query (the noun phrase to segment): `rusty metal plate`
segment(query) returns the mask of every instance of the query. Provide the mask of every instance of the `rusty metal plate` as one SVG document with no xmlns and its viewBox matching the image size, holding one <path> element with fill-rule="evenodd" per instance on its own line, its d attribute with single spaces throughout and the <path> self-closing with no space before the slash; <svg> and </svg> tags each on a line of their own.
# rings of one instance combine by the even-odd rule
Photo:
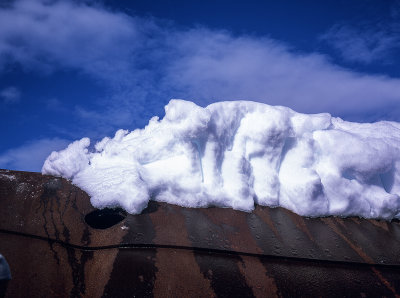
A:
<svg viewBox="0 0 400 298">
<path fill-rule="evenodd" d="M 88 195 L 64 179 L 33 173 L 0 170 L 0 251 L 9 262 L 13 279 L 8 285 L 5 293 L 6 297 L 68 297 L 113 297 L 216 296 L 220 297 L 311 296 L 396 296 L 400 291 L 400 225 L 398 221 L 389 222 L 356 218 L 304 218 L 282 208 L 270 208 L 257 206 L 254 212 L 248 213 L 222 208 L 192 209 L 161 203 L 151 202 L 141 215 L 127 215 L 120 211 L 112 214 L 115 224 L 106 229 L 107 223 L 100 222 L 101 229 L 91 227 L 85 220 L 95 210 L 90 204 Z M 100 221 L 110 215 L 96 215 Z"/>
</svg>

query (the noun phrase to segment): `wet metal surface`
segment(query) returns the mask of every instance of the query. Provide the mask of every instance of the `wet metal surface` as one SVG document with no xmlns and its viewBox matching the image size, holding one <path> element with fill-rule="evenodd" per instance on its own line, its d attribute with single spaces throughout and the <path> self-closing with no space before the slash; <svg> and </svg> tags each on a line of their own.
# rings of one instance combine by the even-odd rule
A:
<svg viewBox="0 0 400 298">
<path fill-rule="evenodd" d="M 152 201 L 141 215 L 127 215 L 120 210 L 96 211 L 91 205 L 87 194 L 64 179 L 33 173 L 0 170 L 0 253 L 5 256 L 10 266 L 13 278 L 4 291 L 6 297 L 235 297 L 352 296 L 371 297 L 381 296 L 398 297 L 400 290 L 400 223 L 354 218 L 304 218 L 282 208 L 273 209 L 258 206 L 254 212 L 248 213 L 223 208 L 191 209 Z"/>
</svg>

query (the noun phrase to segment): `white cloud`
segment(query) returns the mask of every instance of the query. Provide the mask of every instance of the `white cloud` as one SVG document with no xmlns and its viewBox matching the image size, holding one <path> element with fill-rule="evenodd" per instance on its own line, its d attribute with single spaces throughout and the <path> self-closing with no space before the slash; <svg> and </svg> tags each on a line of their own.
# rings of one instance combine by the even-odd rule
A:
<svg viewBox="0 0 400 298">
<path fill-rule="evenodd" d="M 178 28 L 155 19 L 141 18 L 110 10 L 104 7 L 71 1 L 35 1 L 21 0 L 13 3 L 11 7 L 0 9 L 0 65 L 7 68 L 7 60 L 19 64 L 30 71 L 72 68 L 78 70 L 112 87 L 112 94 L 94 103 L 77 106 L 74 111 L 81 119 L 80 126 L 90 131 L 107 130 L 107 133 L 118 127 L 131 128 L 144 125 L 153 114 L 159 113 L 170 98 L 183 98 L 193 100 L 202 106 L 216 100 L 248 99 L 273 104 L 288 106 L 302 112 L 328 112 L 344 117 L 374 120 L 387 117 L 389 111 L 399 110 L 400 79 L 385 76 L 364 74 L 336 66 L 326 56 L 316 53 L 299 53 L 284 43 L 272 39 L 240 35 L 201 27 L 189 28 Z M 391 113 L 391 119 L 400 120 L 400 115 Z"/>
<path fill-rule="evenodd" d="M 0 155 L 0 168 L 15 170 L 34 171 L 40 171 L 46 157 L 53 151 L 59 150 L 64 148 L 71 142 L 67 140 L 56 138 L 49 139 L 45 138 L 28 142 L 21 146 L 14 148 L 8 150 Z"/>
<path fill-rule="evenodd" d="M 256 100 L 275 105 L 286 105 L 303 112 L 322 112 L 326 111 L 339 115 L 346 115 L 356 113 L 362 114 L 391 105 L 398 104 L 400 99 L 400 80 L 382 76 L 359 74 L 331 64 L 326 57 L 316 54 L 297 54 L 281 44 L 269 39 L 257 39 L 250 37 L 235 37 L 225 33 L 214 32 L 207 30 L 196 30 L 191 32 L 181 33 L 175 42 L 180 45 L 177 49 L 179 58 L 171 62 L 164 78 L 164 84 L 173 86 L 189 97 L 213 100 L 240 99 Z"/>
<path fill-rule="evenodd" d="M 21 94 L 20 90 L 15 87 L 11 86 L 0 91 L 0 97 L 6 105 L 7 104 L 11 104 L 18 103 L 20 100 Z"/>
<path fill-rule="evenodd" d="M 68 128 L 55 126 L 57 131 L 64 131 L 67 137 L 88 135 L 95 138 L 113 133 L 116 128 L 132 129 L 145 125 L 154 114 L 162 114 L 163 106 L 172 98 L 185 98 L 203 106 L 215 101 L 243 99 L 288 106 L 300 112 L 328 112 L 351 120 L 372 121 L 379 119 L 388 119 L 400 121 L 400 79 L 385 76 L 359 73 L 333 64 L 329 58 L 319 53 L 300 53 L 285 43 L 268 38 L 240 35 L 202 27 L 180 28 L 160 20 L 137 17 L 114 11 L 93 2 L 25 0 L 17 0 L 6 6 L 0 6 L 0 73 L 6 71 L 10 64 L 18 64 L 26 71 L 46 73 L 68 69 L 76 70 L 109 87 L 109 94 L 92 102 L 86 102 L 71 109 L 57 99 L 52 99 L 45 103 L 44 108 L 61 111 L 73 120 Z M 66 146 L 68 142 L 62 139 L 40 139 L 0 154 L 0 166 L 12 169 L 39 170 L 44 159 L 52 151 Z M 354 47 L 348 46 L 350 60 L 357 54 L 364 61 L 372 61 L 378 57 L 385 60 L 389 54 L 388 50 L 395 37 L 373 36 L 377 43 L 371 47 L 364 44 L 367 37 L 342 31 L 338 28 L 332 31 L 339 30 Z M 18 89 L 11 87 L 0 94 L 4 101 L 17 102 L 20 95 Z"/>
<path fill-rule="evenodd" d="M 319 38 L 323 41 L 334 48 L 342 57 L 345 61 L 363 64 L 371 64 L 376 63 L 388 65 L 394 63 L 400 49 L 400 18 L 399 20 L 400 5 L 399 1 L 391 1 L 387 3 L 389 9 L 386 15 L 379 14 L 379 18 L 360 19 L 356 18 L 350 21 L 338 23 L 334 25 L 324 34 Z"/>
<path fill-rule="evenodd" d="M 86 4 L 73 1 L 43 1 L 21 0 L 13 2 L 10 6 L 0 9 L 0 65 L 4 67 L 9 63 L 19 62 L 26 70 L 34 70 L 51 71 L 57 68 L 70 68 L 79 69 L 88 74 L 109 80 L 113 72 L 114 77 L 122 78 L 118 74 L 126 75 L 130 73 L 125 60 L 129 60 L 129 54 L 135 46 L 134 41 L 138 34 L 133 19 L 121 13 L 109 12 L 100 7 L 93 7 Z"/>
<path fill-rule="evenodd" d="M 392 63 L 392 55 L 400 49 L 400 25 L 395 23 L 377 26 L 376 25 L 364 26 L 357 28 L 349 25 L 341 24 L 336 24 L 320 38 L 338 51 L 344 59 L 348 61 L 369 64 L 376 62 L 387 64 Z"/>
</svg>

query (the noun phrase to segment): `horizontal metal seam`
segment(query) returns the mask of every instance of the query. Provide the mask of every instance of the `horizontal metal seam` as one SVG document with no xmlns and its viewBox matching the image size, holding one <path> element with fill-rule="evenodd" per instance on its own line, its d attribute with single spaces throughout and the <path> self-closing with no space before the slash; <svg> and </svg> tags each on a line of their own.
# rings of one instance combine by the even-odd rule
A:
<svg viewBox="0 0 400 298">
<path fill-rule="evenodd" d="M 10 230 L 0 229 L 0 233 L 15 235 L 58 244 L 66 248 L 82 250 L 83 251 L 95 251 L 111 249 L 130 249 L 141 248 L 158 249 L 156 248 L 183 250 L 206 253 L 233 255 L 267 258 L 281 260 L 316 263 L 324 263 L 340 265 L 356 266 L 377 267 L 392 269 L 400 269 L 400 264 L 389 264 L 369 263 L 363 262 L 345 261 L 321 259 L 316 259 L 286 256 L 281 256 L 265 254 L 261 254 L 244 252 L 220 249 L 199 247 L 194 247 L 174 245 L 168 245 L 148 243 L 141 243 L 131 244 L 125 243 L 113 245 L 95 246 L 88 247 L 65 242 L 58 239 L 49 238 Z"/>
</svg>

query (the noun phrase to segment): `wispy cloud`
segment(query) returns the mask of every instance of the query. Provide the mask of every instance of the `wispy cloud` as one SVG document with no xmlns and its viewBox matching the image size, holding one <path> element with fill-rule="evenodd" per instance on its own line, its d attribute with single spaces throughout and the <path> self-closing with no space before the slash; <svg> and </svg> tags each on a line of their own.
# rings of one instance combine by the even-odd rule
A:
<svg viewBox="0 0 400 298">
<path fill-rule="evenodd" d="M 380 25 L 381 26 L 371 25 L 363 26 L 359 28 L 344 24 L 336 24 L 320 38 L 339 52 L 344 59 L 348 61 L 369 64 L 375 62 L 389 64 L 393 62 L 391 59 L 393 54 L 400 49 L 400 23 L 392 23 L 394 24 Z"/>
<path fill-rule="evenodd" d="M 80 118 L 80 126 L 92 131 L 103 130 L 107 133 L 118 127 L 131 128 L 144 125 L 153 114 L 161 114 L 164 105 L 172 98 L 191 99 L 202 106 L 217 100 L 247 99 L 278 105 L 285 105 L 302 112 L 329 112 L 338 116 L 374 120 L 385 118 L 400 120 L 400 114 L 388 113 L 399 107 L 400 79 L 360 73 L 334 65 L 327 56 L 316 53 L 300 53 L 285 43 L 268 38 L 240 35 L 203 27 L 179 28 L 170 23 L 154 19 L 137 17 L 114 11 L 100 5 L 74 1 L 35 1 L 21 0 L 13 2 L 8 8 L 0 8 L 0 63 L 4 70 L 9 62 L 21 64 L 27 71 L 49 71 L 68 68 L 78 70 L 94 79 L 99 80 L 111 88 L 110 94 L 90 105 L 78 105 L 72 113 Z M 385 57 L 384 49 L 390 42 L 389 38 L 376 47 L 372 54 L 365 54 L 364 60 L 373 59 L 377 55 Z M 348 39 L 357 44 L 356 34 L 349 34 Z"/>
<path fill-rule="evenodd" d="M 352 21 L 338 23 L 334 25 L 324 34 L 320 38 L 322 41 L 331 46 L 341 55 L 344 60 L 361 64 L 368 64 L 377 63 L 389 65 L 393 63 L 400 49 L 400 1 L 395 1 L 389 4 L 389 12 L 386 16 L 382 16 L 375 18 L 361 20 L 355 19 Z"/>
<path fill-rule="evenodd" d="M 21 93 L 19 89 L 13 86 L 10 86 L 0 91 L 0 97 L 6 105 L 7 104 L 14 104 L 19 102 L 20 101 Z"/>
<path fill-rule="evenodd" d="M 389 106 L 398 104 L 400 87 L 400 80 L 383 76 L 369 75 L 354 72 L 331 64 L 327 58 L 318 54 L 297 54 L 284 45 L 269 39 L 257 39 L 250 37 L 237 37 L 224 33 L 212 32 L 208 30 L 197 30 L 181 33 L 177 39 L 179 57 L 170 64 L 163 81 L 165 85 L 171 84 L 179 90 L 180 95 L 205 100 L 244 99 L 256 100 L 276 105 L 286 105 L 302 112 L 321 112 L 325 111 L 344 116 L 357 114 L 362 115 L 377 109 L 384 109 Z"/>
<path fill-rule="evenodd" d="M 74 107 L 55 98 L 44 104 L 44 109 L 61 112 L 72 120 L 67 128 L 52 124 L 66 138 L 86 136 L 98 138 L 111 133 L 118 128 L 132 129 L 144 126 L 153 115 L 162 115 L 164 106 L 172 98 L 185 98 L 203 106 L 215 101 L 241 99 L 288 106 L 298 111 L 307 113 L 326 112 L 352 120 L 369 121 L 384 119 L 400 121 L 400 79 L 387 76 L 360 73 L 333 64 L 330 58 L 319 53 L 301 53 L 282 41 L 245 35 L 202 27 L 183 28 L 166 21 L 130 15 L 107 8 L 96 2 L 27 0 L 16 0 L 0 7 L 0 74 L 17 64 L 26 72 L 50 74 L 54 71 L 73 70 L 107 87 L 109 91 L 101 98 Z M 376 59 L 389 59 L 391 50 L 399 45 L 398 36 L 381 30 L 360 32 L 338 24 L 325 35 L 347 58 L 367 63 Z M 12 169 L 39 170 L 42 162 L 51 151 L 62 148 L 68 143 L 64 139 L 43 138 L 23 145 L 0 154 L 0 166 Z M 20 95 L 18 89 L 11 87 L 1 91 L 2 101 L 17 102 Z"/>
<path fill-rule="evenodd" d="M 70 141 L 62 139 L 56 138 L 49 139 L 45 138 L 28 142 L 19 147 L 14 148 L 9 150 L 5 152 L 0 155 L 0 168 L 29 171 L 40 171 L 44 161 L 46 158 L 52 151 L 59 150 L 66 147 Z"/>
<path fill-rule="evenodd" d="M 4 69 L 8 64 L 19 63 L 25 70 L 50 72 L 55 69 L 64 68 L 78 69 L 87 74 L 110 80 L 115 79 L 120 80 L 122 76 L 130 74 L 129 65 L 130 53 L 135 47 L 135 41 L 140 33 L 135 25 L 134 20 L 126 15 L 115 12 L 110 12 L 98 6 L 93 7 L 76 1 L 54 1 L 18 0 L 0 9 L 0 65 Z"/>
</svg>

